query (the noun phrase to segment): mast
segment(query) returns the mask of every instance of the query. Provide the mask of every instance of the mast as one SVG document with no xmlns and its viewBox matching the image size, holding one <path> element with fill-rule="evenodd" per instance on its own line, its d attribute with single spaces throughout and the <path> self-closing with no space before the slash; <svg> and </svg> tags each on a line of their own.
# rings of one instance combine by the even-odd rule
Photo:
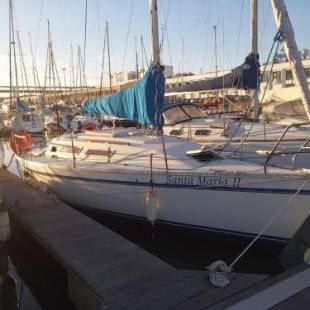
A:
<svg viewBox="0 0 310 310">
<path fill-rule="evenodd" d="M 84 72 L 86 69 L 86 48 L 87 32 L 87 25 L 88 9 L 88 2 L 89 1 L 85 0 L 85 11 L 84 28 L 84 35 L 83 54 L 83 58 Z"/>
<path fill-rule="evenodd" d="M 9 71 L 10 85 L 9 89 L 10 95 L 9 93 L 10 103 L 9 116 L 11 116 L 12 108 L 13 108 L 12 95 L 12 50 L 11 46 L 12 36 L 12 30 L 11 26 L 12 20 L 12 0 L 10 0 L 9 3 Z"/>
<path fill-rule="evenodd" d="M 138 54 L 137 42 L 137 38 L 135 35 L 135 49 L 136 65 L 136 81 L 140 80 L 139 79 L 139 69 Z"/>
<path fill-rule="evenodd" d="M 40 100 L 39 98 L 37 104 L 39 104 L 39 100 L 40 101 L 42 116 L 43 114 L 43 91 L 42 91 L 40 82 L 38 73 L 36 64 L 34 55 L 33 50 L 32 44 L 31 37 L 30 33 L 28 33 L 29 40 L 29 44 L 32 61 L 33 78 L 34 84 L 37 90 L 41 95 L 41 96 Z"/>
<path fill-rule="evenodd" d="M 55 67 L 55 60 L 53 54 L 52 41 L 50 29 L 50 23 L 48 19 L 48 52 L 49 58 L 50 82 L 51 84 L 51 78 L 53 79 L 54 97 L 55 103 L 54 101 L 55 106 L 56 118 L 57 123 L 58 135 L 60 135 L 60 121 L 58 105 L 57 100 L 56 87 L 56 83 L 55 78 L 56 80 L 56 73 L 58 79 L 58 74 Z"/>
<path fill-rule="evenodd" d="M 31 99 L 30 88 L 29 86 L 27 73 L 26 69 L 23 55 L 23 51 L 20 39 L 19 31 L 16 31 L 17 40 L 19 55 L 20 53 L 20 57 L 21 75 L 22 81 L 23 85 L 22 85 L 24 97 L 25 97 L 25 93 L 24 80 L 25 80 L 26 87 L 28 92 L 28 100 L 30 103 Z"/>
<path fill-rule="evenodd" d="M 297 87 L 300 91 L 303 105 L 306 113 L 310 122 L 310 110 L 309 106 L 310 102 L 310 93 L 307 81 L 307 79 L 302 62 L 302 61 L 295 39 L 294 31 L 291 23 L 289 17 L 287 9 L 285 4 L 283 0 L 271 0 L 274 15 L 277 26 L 281 34 L 282 40 L 282 44 L 285 52 L 293 68 L 293 76 Z"/>
<path fill-rule="evenodd" d="M 217 26 L 214 25 L 213 27 L 214 31 L 214 45 L 215 61 L 215 72 L 217 78 L 218 76 L 218 68 L 217 53 Z"/>
<path fill-rule="evenodd" d="M 110 88 L 110 92 L 112 95 L 113 90 L 112 89 L 112 77 L 111 68 L 110 51 L 110 46 L 109 29 L 108 23 L 106 20 L 106 32 L 107 38 L 106 36 L 107 44 L 108 61 L 109 78 Z"/>
<path fill-rule="evenodd" d="M 256 0 L 250 0 L 250 46 L 251 54 L 258 55 L 258 1 Z M 259 109 L 258 90 L 258 89 L 254 90 L 251 90 L 251 99 L 252 97 L 251 105 L 252 117 L 253 119 L 258 116 L 257 115 Z M 256 86 L 259 87 L 259 85 Z"/>
<path fill-rule="evenodd" d="M 143 43 L 143 38 L 141 34 L 140 39 L 141 55 L 141 69 L 142 73 L 141 76 L 145 75 L 144 74 L 145 69 L 144 66 L 144 58 Z"/>
<path fill-rule="evenodd" d="M 106 46 L 107 36 L 107 28 L 105 31 L 104 40 L 102 56 L 101 70 L 100 85 L 100 96 L 102 96 L 103 81 L 104 75 L 104 71 L 105 55 Z"/>
<path fill-rule="evenodd" d="M 65 90 L 64 95 L 64 99 L 66 99 L 67 95 L 66 97 L 67 93 L 67 89 L 66 76 L 66 72 L 67 68 L 65 67 L 62 68 L 63 76 L 64 88 Z"/>
<path fill-rule="evenodd" d="M 15 73 L 15 94 L 17 100 L 19 98 L 19 94 L 18 75 L 18 71 L 16 55 L 16 46 L 15 37 L 14 32 L 15 34 L 14 25 L 13 6 L 12 0 L 11 3 L 11 7 L 10 5 L 11 11 L 11 26 L 10 24 L 11 30 L 11 39 L 10 44 L 13 45 L 13 54 Z"/>
<path fill-rule="evenodd" d="M 160 64 L 160 51 L 159 42 L 158 23 L 158 17 L 157 4 L 157 0 L 150 0 L 151 20 L 151 26 L 152 32 L 151 30 L 152 40 L 152 60 L 153 64 Z"/>
<path fill-rule="evenodd" d="M 152 62 L 159 70 L 160 64 L 160 50 L 159 42 L 158 21 L 158 15 L 157 4 L 157 0 L 150 0 L 151 29 L 152 43 Z M 170 171 L 169 170 L 168 166 L 168 162 L 163 132 L 161 129 L 159 132 L 157 127 L 157 132 L 161 135 L 163 151 L 164 155 L 166 172 Z M 156 95 L 156 100 L 158 100 L 158 98 Z"/>
<path fill-rule="evenodd" d="M 73 46 L 74 45 L 70 44 L 70 85 L 73 89 L 75 85 L 74 68 L 73 51 Z"/>
</svg>

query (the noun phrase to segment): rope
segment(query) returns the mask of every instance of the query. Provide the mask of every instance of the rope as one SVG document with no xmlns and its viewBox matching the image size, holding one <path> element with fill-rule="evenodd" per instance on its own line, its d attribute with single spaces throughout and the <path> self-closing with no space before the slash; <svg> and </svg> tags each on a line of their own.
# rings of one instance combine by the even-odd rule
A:
<svg viewBox="0 0 310 310">
<path fill-rule="evenodd" d="M 307 178 L 297 190 L 286 202 L 282 208 L 281 206 L 278 210 L 262 229 L 256 236 L 248 245 L 234 260 L 229 266 L 229 268 L 232 268 L 247 252 L 253 245 L 261 236 L 274 222 L 289 205 L 297 196 L 302 190 L 309 181 Z"/>
<path fill-rule="evenodd" d="M 87 32 L 87 25 L 88 9 L 88 0 L 85 0 L 85 11 L 84 28 L 84 34 L 83 51 L 83 57 L 84 69 L 85 71 L 86 57 L 86 48 Z"/>
</svg>

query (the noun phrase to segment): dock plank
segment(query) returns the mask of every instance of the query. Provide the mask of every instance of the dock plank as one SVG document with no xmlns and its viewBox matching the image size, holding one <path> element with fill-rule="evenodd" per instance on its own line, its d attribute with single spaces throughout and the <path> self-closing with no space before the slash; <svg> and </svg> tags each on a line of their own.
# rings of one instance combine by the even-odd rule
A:
<svg viewBox="0 0 310 310">
<path fill-rule="evenodd" d="M 222 290 L 216 289 L 209 284 L 206 272 L 182 270 L 178 270 L 107 228 L 67 205 L 27 184 L 21 179 L 4 170 L 0 170 L 0 181 L 4 189 L 5 203 L 9 206 L 15 206 L 10 209 L 10 214 L 16 224 L 21 225 L 60 263 L 64 266 L 70 276 L 70 282 L 78 279 L 95 294 L 101 304 L 110 309 L 195 309 L 202 308 L 210 304 L 214 303 L 252 283 L 259 281 L 263 277 L 255 275 L 236 275 L 229 287 Z"/>
</svg>

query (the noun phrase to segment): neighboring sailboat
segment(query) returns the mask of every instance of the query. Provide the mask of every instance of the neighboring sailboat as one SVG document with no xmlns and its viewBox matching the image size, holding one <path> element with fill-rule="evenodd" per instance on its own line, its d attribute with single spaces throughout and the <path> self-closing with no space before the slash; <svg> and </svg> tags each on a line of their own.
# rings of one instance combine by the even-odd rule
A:
<svg viewBox="0 0 310 310">
<path fill-rule="evenodd" d="M 42 119 L 34 109 L 30 109 L 28 105 L 20 99 L 18 79 L 18 72 L 16 55 L 15 44 L 14 24 L 13 13 L 13 5 L 12 0 L 9 0 L 9 49 L 10 81 L 10 95 L 8 107 L 8 110 L 4 119 L 5 126 L 11 130 L 16 131 L 21 130 L 25 130 L 33 134 L 41 133 L 44 128 L 44 124 Z M 13 66 L 12 55 L 13 54 L 14 63 L 15 85 L 13 87 Z M 21 53 L 21 49 L 18 32 L 17 32 L 20 51 Z M 22 58 L 21 61 L 23 65 L 22 67 L 25 71 L 25 67 Z M 6 104 L 5 102 L 2 102 L 2 106 Z M 24 73 L 26 77 L 26 73 L 24 72 Z"/>
<path fill-rule="evenodd" d="M 223 154 L 237 158 L 260 163 L 264 163 L 268 157 L 275 143 L 282 134 L 287 125 L 303 123 L 309 118 L 309 107 L 310 97 L 307 79 L 302 63 L 301 57 L 295 42 L 293 30 L 283 0 L 272 0 L 275 17 L 288 59 L 294 64 L 293 76 L 303 100 L 304 119 L 286 118 L 274 123 L 267 123 L 262 119 L 260 123 L 243 122 L 241 126 L 232 119 L 228 120 L 222 119 L 195 117 L 199 113 L 195 112 L 193 118 L 189 115 L 194 110 L 193 106 L 190 111 L 185 111 L 186 105 L 180 105 L 168 108 L 163 114 L 169 126 L 164 127 L 165 133 L 183 138 L 190 139 L 208 146 L 215 147 Z M 298 167 L 303 168 L 310 168 L 308 141 L 310 134 L 310 124 L 293 128 L 284 136 L 277 152 L 272 159 L 272 164 Z M 246 85 L 251 89 L 255 88 L 258 83 L 259 67 L 253 60 L 250 66 L 246 61 L 244 65 L 239 67 L 226 76 L 202 82 L 197 82 L 185 86 L 181 86 L 181 90 L 193 90 L 193 88 L 202 86 L 210 89 L 219 88 L 221 78 L 226 87 L 238 87 Z M 257 55 L 257 0 L 251 0 L 251 55 Z M 257 93 L 252 92 L 253 101 L 252 116 L 256 116 L 259 109 Z M 243 69 L 245 65 L 249 73 L 244 77 L 257 77 L 250 80 L 244 78 Z M 216 144 L 224 144 L 224 150 Z M 225 143 L 229 139 L 229 144 Z"/>
<path fill-rule="evenodd" d="M 50 141 L 44 149 L 40 148 L 25 147 L 26 142 L 20 137 L 11 138 L 10 143 L 13 150 L 18 150 L 19 143 L 23 144 L 24 153 L 17 151 L 17 159 L 25 173 L 42 182 L 61 199 L 85 209 L 111 213 L 160 223 L 194 230 L 214 232 L 237 237 L 251 237 L 259 232 L 282 207 L 286 205 L 289 198 L 291 204 L 265 232 L 261 238 L 283 244 L 290 239 L 310 214 L 309 200 L 310 188 L 308 171 L 295 171 L 270 167 L 266 173 L 260 165 L 224 158 L 212 152 L 201 149 L 200 145 L 187 141 L 182 141 L 174 137 L 163 137 L 162 130 L 163 120 L 161 114 L 164 96 L 164 77 L 159 55 L 157 15 L 157 0 L 151 0 L 153 63 L 143 78 L 132 87 L 106 97 L 88 101 L 83 108 L 90 114 L 105 114 L 128 118 L 146 125 L 147 129 L 130 129 L 112 128 L 99 131 L 76 131 L 65 134 Z M 32 156 L 25 156 L 29 151 Z M 295 193 L 294 199 L 290 196 Z"/>
<path fill-rule="evenodd" d="M 282 121 L 270 123 L 256 122 L 255 123 L 245 122 L 240 123 L 231 118 L 224 123 L 222 117 L 206 117 L 204 113 L 195 105 L 191 104 L 180 104 L 168 107 L 163 112 L 165 123 L 163 129 L 165 134 L 177 137 L 183 140 L 190 140 L 201 144 L 216 152 L 219 152 L 227 157 L 240 159 L 251 162 L 264 164 L 275 144 L 279 139 L 288 125 Z M 293 126 L 285 135 L 281 140 L 279 146 L 270 163 L 279 166 L 306 168 L 310 168 L 310 154 L 307 142 L 310 136 L 310 123 L 302 126 Z"/>
</svg>

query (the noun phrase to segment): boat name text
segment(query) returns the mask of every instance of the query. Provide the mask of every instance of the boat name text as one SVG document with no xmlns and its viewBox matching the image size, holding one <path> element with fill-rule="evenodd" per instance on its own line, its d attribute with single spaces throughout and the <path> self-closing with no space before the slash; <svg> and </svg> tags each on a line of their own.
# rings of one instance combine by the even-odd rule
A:
<svg viewBox="0 0 310 310">
<path fill-rule="evenodd" d="M 167 175 L 166 180 L 166 184 L 173 185 L 191 186 L 202 187 L 223 187 L 238 188 L 240 183 L 241 179 L 240 177 L 233 177 L 229 178 L 225 177 L 209 177 L 205 176 L 195 177 L 184 177 Z"/>
</svg>

